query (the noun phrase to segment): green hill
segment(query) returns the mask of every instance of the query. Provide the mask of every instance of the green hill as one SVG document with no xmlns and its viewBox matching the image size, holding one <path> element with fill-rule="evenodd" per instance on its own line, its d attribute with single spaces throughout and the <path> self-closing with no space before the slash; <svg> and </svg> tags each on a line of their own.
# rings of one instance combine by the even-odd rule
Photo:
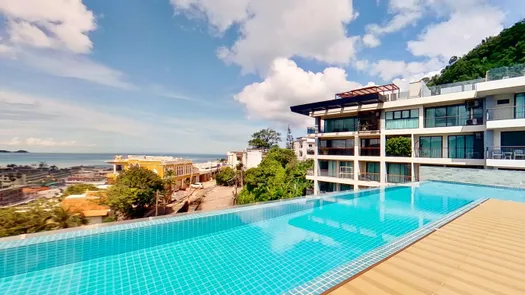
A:
<svg viewBox="0 0 525 295">
<path fill-rule="evenodd" d="M 429 86 L 470 80 L 480 78 L 484 78 L 488 70 L 501 67 L 506 67 L 518 64 L 525 64 L 525 20 L 522 20 L 511 27 L 503 30 L 499 35 L 493 37 L 489 37 L 484 40 L 477 46 L 461 58 L 455 57 L 450 58 L 449 65 L 442 70 L 440 75 L 437 75 L 431 78 L 428 84 Z"/>
</svg>

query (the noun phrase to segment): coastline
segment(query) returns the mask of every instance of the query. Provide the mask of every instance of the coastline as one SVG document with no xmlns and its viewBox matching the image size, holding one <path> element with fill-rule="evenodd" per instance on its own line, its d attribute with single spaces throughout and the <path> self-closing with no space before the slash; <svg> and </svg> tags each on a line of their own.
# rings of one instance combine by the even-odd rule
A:
<svg viewBox="0 0 525 295">
<path fill-rule="evenodd" d="M 24 166 L 37 167 L 40 163 L 45 162 L 47 166 L 56 166 L 60 168 L 87 167 L 104 168 L 112 167 L 104 161 L 112 160 L 117 154 L 113 153 L 0 153 L 0 167 L 5 167 L 10 164 L 15 164 L 19 166 Z M 213 162 L 226 157 L 226 154 L 190 154 L 174 153 L 170 154 L 164 153 L 152 153 L 148 154 L 141 154 L 139 155 L 154 156 L 170 156 L 184 158 L 192 160 L 194 164 L 202 163 Z M 119 153 L 122 155 L 129 155 L 126 153 Z"/>
</svg>

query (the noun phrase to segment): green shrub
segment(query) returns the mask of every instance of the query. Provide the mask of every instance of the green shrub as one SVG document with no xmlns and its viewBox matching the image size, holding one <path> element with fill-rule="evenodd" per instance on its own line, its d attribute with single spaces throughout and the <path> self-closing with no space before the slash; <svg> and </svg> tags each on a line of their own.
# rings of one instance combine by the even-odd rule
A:
<svg viewBox="0 0 525 295">
<path fill-rule="evenodd" d="M 387 140 L 385 148 L 386 148 L 386 155 L 389 156 L 410 157 L 411 155 L 411 139 L 406 137 L 395 137 Z"/>
</svg>

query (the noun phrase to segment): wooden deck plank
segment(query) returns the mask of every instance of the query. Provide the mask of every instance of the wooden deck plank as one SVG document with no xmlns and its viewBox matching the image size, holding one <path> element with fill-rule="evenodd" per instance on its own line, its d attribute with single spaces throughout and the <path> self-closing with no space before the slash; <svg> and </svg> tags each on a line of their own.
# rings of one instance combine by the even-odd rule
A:
<svg viewBox="0 0 525 295">
<path fill-rule="evenodd" d="M 482 204 L 433 233 L 386 260 L 326 293 L 335 295 L 364 294 L 435 294 L 452 295 L 475 294 L 499 295 L 504 294 L 525 294 L 525 203 L 496 200 L 491 199 Z"/>
</svg>

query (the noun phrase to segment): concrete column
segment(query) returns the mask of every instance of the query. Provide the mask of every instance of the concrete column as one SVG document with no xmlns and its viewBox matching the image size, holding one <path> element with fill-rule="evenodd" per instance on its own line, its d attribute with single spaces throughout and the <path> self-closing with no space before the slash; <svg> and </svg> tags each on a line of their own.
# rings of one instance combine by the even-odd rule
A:
<svg viewBox="0 0 525 295">
<path fill-rule="evenodd" d="M 448 135 L 444 135 L 442 141 L 443 145 L 442 158 L 447 158 L 449 157 L 448 148 Z"/>
<path fill-rule="evenodd" d="M 318 174 L 319 167 L 318 158 L 318 154 L 319 140 L 316 135 L 315 140 L 314 159 L 314 195 L 318 195 L 319 193 L 319 185 L 318 178 L 319 172 Z"/>
<path fill-rule="evenodd" d="M 424 108 L 423 106 L 419 106 L 419 128 L 424 128 L 425 124 L 424 126 L 425 119 Z"/>
<path fill-rule="evenodd" d="M 411 152 L 412 150 L 411 156 L 412 160 L 411 161 L 411 182 L 415 182 L 417 177 L 416 176 L 415 166 L 414 162 L 416 151 L 415 142 L 415 138 L 414 134 L 411 134 Z"/>
<path fill-rule="evenodd" d="M 354 161 L 354 181 L 358 181 L 359 180 L 360 168 L 358 158 L 359 158 L 360 148 L 360 140 L 358 136 L 355 136 L 354 139 L 354 156 L 355 154 Z M 355 186 L 354 189 L 355 190 L 356 190 Z"/>
<path fill-rule="evenodd" d="M 116 174 L 117 172 L 116 168 L 116 164 L 113 164 L 113 173 Z"/>
<path fill-rule="evenodd" d="M 381 133 L 380 140 L 380 183 L 386 183 L 387 181 L 386 177 L 387 173 L 386 163 L 385 159 L 386 155 L 386 135 L 382 134 Z"/>
</svg>

